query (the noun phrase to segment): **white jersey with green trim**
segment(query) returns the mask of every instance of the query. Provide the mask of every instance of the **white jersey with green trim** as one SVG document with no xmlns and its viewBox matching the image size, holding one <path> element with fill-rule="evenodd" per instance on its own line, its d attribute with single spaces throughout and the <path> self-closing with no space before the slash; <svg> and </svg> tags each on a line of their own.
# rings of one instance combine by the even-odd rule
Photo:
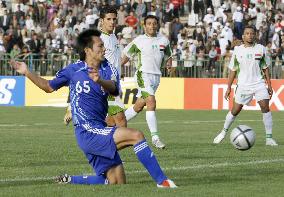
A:
<svg viewBox="0 0 284 197">
<path fill-rule="evenodd" d="M 269 66 L 270 62 L 269 58 L 266 52 L 266 50 L 264 46 L 259 44 L 255 44 L 254 46 L 248 47 L 243 46 L 245 45 L 236 46 L 234 49 L 233 54 L 228 67 L 233 71 L 237 71 L 237 76 L 238 82 L 236 83 L 240 86 L 246 86 L 248 87 L 256 85 L 261 83 L 265 83 L 263 69 L 267 68 Z"/>
<path fill-rule="evenodd" d="M 161 75 L 161 73 L 160 69 L 164 62 L 167 58 L 171 57 L 172 52 L 170 47 L 170 43 L 168 39 L 164 36 L 158 33 L 156 37 L 150 37 L 145 34 L 137 37 L 130 43 L 126 46 L 123 52 L 126 56 L 130 58 L 131 57 L 137 55 L 138 60 L 137 65 L 137 70 L 147 73 L 153 74 L 157 74 Z"/>
<path fill-rule="evenodd" d="M 116 34 L 110 34 L 103 32 L 102 32 L 100 37 L 104 43 L 104 47 L 106 48 L 105 54 L 105 58 L 117 69 L 119 76 L 121 75 L 121 53 L 118 40 L 117 39 L 115 35 Z"/>
</svg>

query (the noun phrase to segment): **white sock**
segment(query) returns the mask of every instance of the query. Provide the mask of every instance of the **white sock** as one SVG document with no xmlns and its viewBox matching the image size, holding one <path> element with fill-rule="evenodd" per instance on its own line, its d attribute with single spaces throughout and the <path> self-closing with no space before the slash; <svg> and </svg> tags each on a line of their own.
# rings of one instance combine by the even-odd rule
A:
<svg viewBox="0 0 284 197">
<path fill-rule="evenodd" d="M 272 138 L 272 125 L 273 127 L 272 115 L 270 111 L 266 113 L 263 113 L 263 121 L 265 128 L 266 134 L 266 138 Z"/>
<path fill-rule="evenodd" d="M 158 136 L 157 125 L 157 121 L 155 111 L 146 111 L 146 119 L 149 129 L 151 133 L 152 139 L 155 138 L 159 137 Z"/>
<path fill-rule="evenodd" d="M 136 112 L 135 111 L 133 107 L 135 106 L 132 106 L 128 108 L 125 112 L 126 120 L 128 121 L 134 118 L 138 113 Z"/>
<path fill-rule="evenodd" d="M 227 132 L 230 127 L 234 121 L 236 117 L 237 116 L 233 116 L 230 110 L 227 115 L 226 116 L 226 117 L 224 125 L 224 130 Z"/>
</svg>

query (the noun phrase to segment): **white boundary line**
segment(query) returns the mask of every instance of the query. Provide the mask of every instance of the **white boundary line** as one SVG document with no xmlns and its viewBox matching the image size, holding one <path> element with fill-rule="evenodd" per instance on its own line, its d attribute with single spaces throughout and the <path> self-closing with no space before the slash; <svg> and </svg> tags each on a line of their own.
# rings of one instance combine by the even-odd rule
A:
<svg viewBox="0 0 284 197">
<path fill-rule="evenodd" d="M 174 167 L 168 168 L 163 168 L 164 171 L 175 171 L 194 170 L 199 169 L 214 168 L 229 167 L 233 167 L 247 165 L 267 164 L 272 163 L 284 163 L 284 158 L 279 158 L 281 159 L 263 160 L 259 160 L 244 162 L 239 162 L 229 163 L 229 162 L 210 164 L 203 164 L 187 166 Z M 0 185 L 1 183 L 14 182 L 35 181 L 43 181 L 48 180 L 52 180 L 56 177 L 36 177 L 26 178 L 22 178 L 18 177 L 20 178 L 4 179 L 0 179 Z M 137 170 L 135 171 L 131 171 L 125 173 L 127 174 L 132 174 L 147 173 L 147 171 L 145 170 Z"/>
</svg>

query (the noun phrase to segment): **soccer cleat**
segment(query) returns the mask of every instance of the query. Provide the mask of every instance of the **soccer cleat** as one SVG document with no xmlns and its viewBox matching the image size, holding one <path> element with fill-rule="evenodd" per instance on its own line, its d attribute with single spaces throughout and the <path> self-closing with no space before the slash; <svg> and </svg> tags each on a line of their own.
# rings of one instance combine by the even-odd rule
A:
<svg viewBox="0 0 284 197">
<path fill-rule="evenodd" d="M 152 143 L 156 148 L 163 149 L 165 148 L 165 144 L 158 138 L 154 139 L 152 139 Z"/>
<path fill-rule="evenodd" d="M 55 182 L 56 182 L 60 184 L 66 184 L 71 182 L 71 176 L 70 176 L 66 174 L 62 175 L 61 175 L 55 178 Z"/>
<path fill-rule="evenodd" d="M 160 188 L 177 188 L 177 187 L 173 181 L 169 179 L 165 180 L 161 183 L 163 184 L 157 184 L 157 187 Z"/>
<path fill-rule="evenodd" d="M 226 131 L 224 129 L 214 138 L 213 142 L 214 144 L 218 144 L 224 139 L 226 135 Z"/>
<path fill-rule="evenodd" d="M 278 146 L 278 145 L 274 139 L 270 138 L 266 138 L 266 145 L 269 146 Z"/>
<path fill-rule="evenodd" d="M 71 109 L 68 107 L 66 111 L 66 113 L 64 117 L 64 124 L 67 126 L 70 122 L 72 120 L 72 116 Z"/>
</svg>

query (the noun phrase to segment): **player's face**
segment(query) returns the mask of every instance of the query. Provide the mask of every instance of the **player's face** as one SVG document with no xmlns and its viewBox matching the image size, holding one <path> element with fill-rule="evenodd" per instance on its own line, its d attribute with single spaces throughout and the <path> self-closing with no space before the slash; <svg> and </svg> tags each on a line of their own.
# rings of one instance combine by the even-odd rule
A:
<svg viewBox="0 0 284 197">
<path fill-rule="evenodd" d="M 93 59 L 97 61 L 102 61 L 104 60 L 105 50 L 104 44 L 100 37 L 98 37 L 94 36 L 93 39 L 93 44 L 92 49 L 88 48 L 87 47 L 86 56 L 87 56 L 86 59 Z"/>
<path fill-rule="evenodd" d="M 102 24 L 102 30 L 108 33 L 113 33 L 115 26 L 116 26 L 117 18 L 116 14 L 112 13 L 107 13 L 109 14 L 106 14 L 104 18 L 103 18 L 101 22 Z"/>
<path fill-rule="evenodd" d="M 145 31 L 147 35 L 152 36 L 156 36 L 157 31 L 158 27 L 157 20 L 153 18 L 150 18 L 146 20 L 145 27 Z"/>
<path fill-rule="evenodd" d="M 254 43 L 255 39 L 255 32 L 254 30 L 250 28 L 246 28 L 244 31 L 243 38 L 243 40 L 245 44 L 249 44 L 250 45 Z"/>
</svg>

